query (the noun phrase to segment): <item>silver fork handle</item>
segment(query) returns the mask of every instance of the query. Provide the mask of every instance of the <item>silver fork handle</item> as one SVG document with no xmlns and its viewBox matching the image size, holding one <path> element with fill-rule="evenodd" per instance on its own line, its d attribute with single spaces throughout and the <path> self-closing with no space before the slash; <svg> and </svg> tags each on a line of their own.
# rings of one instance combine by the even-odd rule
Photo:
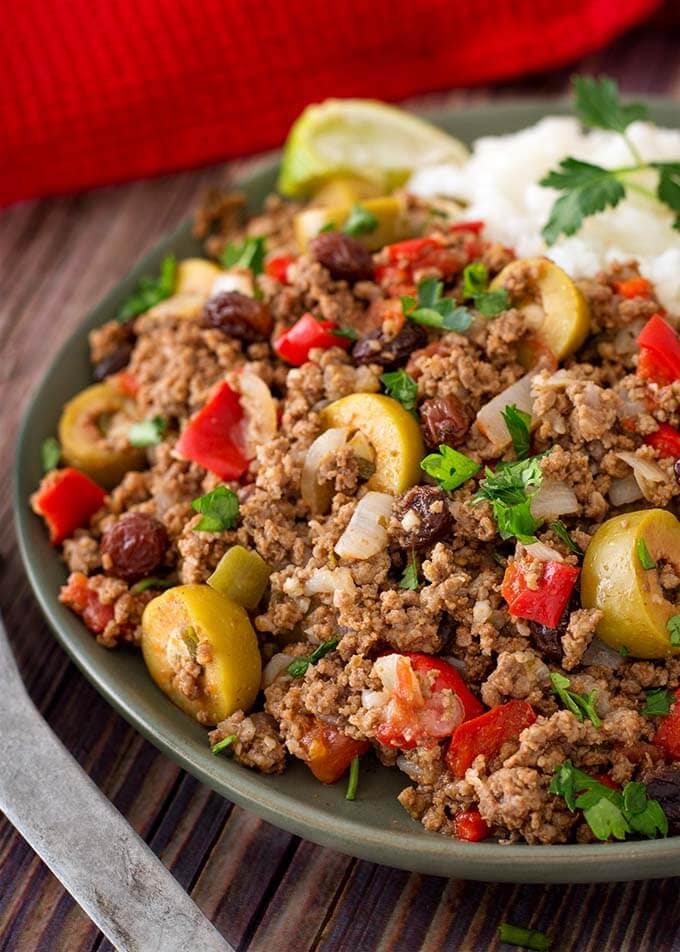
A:
<svg viewBox="0 0 680 952">
<path fill-rule="evenodd" d="M 26 695 L 0 620 L 0 809 L 117 949 L 126 952 L 234 952 L 165 867 L 84 772 L 51 731 Z"/>
</svg>

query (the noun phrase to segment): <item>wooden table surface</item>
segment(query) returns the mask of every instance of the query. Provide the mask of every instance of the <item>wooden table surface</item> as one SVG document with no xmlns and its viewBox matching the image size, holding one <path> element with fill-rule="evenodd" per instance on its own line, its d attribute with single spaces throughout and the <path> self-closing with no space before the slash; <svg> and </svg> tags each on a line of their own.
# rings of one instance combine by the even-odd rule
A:
<svg viewBox="0 0 680 952">
<path fill-rule="evenodd" d="M 164 862 L 226 938 L 241 950 L 418 950 L 496 950 L 496 929 L 504 920 L 550 932 L 555 950 L 680 950 L 677 880 L 591 886 L 491 885 L 410 874 L 355 859 L 316 846 L 274 828 L 209 791 L 148 744 L 101 699 L 54 641 L 30 592 L 16 549 L 9 498 L 12 446 L 22 405 L 57 347 L 85 313 L 158 237 L 188 215 L 205 188 L 247 168 L 244 161 L 72 197 L 21 204 L 0 213 L 0 331 L 3 349 L 0 364 L 0 603 L 22 674 L 33 699 L 57 735 Z M 107 942 L 5 819 L 0 816 L 0 950 L 55 952 L 110 949 Z M 410 104 L 423 108 L 467 104 L 519 95 L 564 94 L 573 68 L 613 74 L 627 91 L 680 97 L 680 27 L 673 3 L 664 17 L 628 34 L 603 52 L 569 68 L 519 84 L 428 95 Z"/>
</svg>

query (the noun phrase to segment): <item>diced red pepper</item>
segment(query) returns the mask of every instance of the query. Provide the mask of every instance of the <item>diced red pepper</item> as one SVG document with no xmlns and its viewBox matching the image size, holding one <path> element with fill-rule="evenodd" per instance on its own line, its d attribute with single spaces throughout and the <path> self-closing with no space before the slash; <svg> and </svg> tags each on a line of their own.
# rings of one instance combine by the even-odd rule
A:
<svg viewBox="0 0 680 952">
<path fill-rule="evenodd" d="M 542 562 L 536 588 L 530 588 L 527 583 L 523 563 L 516 561 L 509 564 L 506 569 L 501 589 L 511 615 L 536 622 L 550 628 L 556 628 L 567 605 L 579 575 L 579 568 L 557 561 Z"/>
<path fill-rule="evenodd" d="M 674 761 L 680 760 L 680 687 L 675 692 L 675 701 L 668 715 L 664 717 L 651 742 L 662 751 L 666 759 Z"/>
<path fill-rule="evenodd" d="M 648 348 L 642 347 L 639 352 L 637 368 L 637 373 L 640 378 L 653 382 L 661 386 L 665 386 L 673 382 L 675 378 L 675 372 L 672 364 L 666 361 L 663 356 Z"/>
<path fill-rule="evenodd" d="M 419 673 L 436 672 L 436 677 L 431 688 L 435 692 L 448 688 L 457 696 L 463 707 L 466 720 L 478 716 L 484 712 L 485 708 L 481 701 L 470 691 L 458 670 L 441 658 L 436 658 L 426 654 L 405 651 L 404 655 L 410 659 L 412 668 Z"/>
<path fill-rule="evenodd" d="M 621 790 L 620 785 L 615 782 L 609 775 L 604 773 L 594 775 L 594 779 L 605 786 L 613 790 Z"/>
<path fill-rule="evenodd" d="M 62 587 L 59 597 L 60 601 L 82 617 L 87 627 L 96 634 L 103 632 L 107 625 L 114 617 L 114 609 L 112 604 L 106 604 L 102 603 L 95 589 L 89 586 L 88 578 L 82 573 L 74 572 L 70 576 L 66 585 Z"/>
<path fill-rule="evenodd" d="M 274 278 L 282 284 L 287 285 L 290 283 L 287 277 L 288 267 L 297 259 L 292 255 L 278 255 L 267 260 L 264 267 L 265 273 L 270 277 Z"/>
<path fill-rule="evenodd" d="M 338 325 L 331 321 L 325 320 L 317 320 L 312 314 L 306 313 L 293 326 L 279 336 L 274 343 L 274 349 L 281 358 L 294 366 L 300 366 L 308 361 L 310 350 L 317 348 L 324 348 L 337 347 L 348 349 L 352 342 L 349 338 L 333 334 L 333 330 L 337 329 Z"/>
<path fill-rule="evenodd" d="M 473 809 L 465 811 L 461 811 L 454 816 L 454 832 L 457 839 L 472 842 L 477 842 L 486 839 L 490 834 L 490 829 L 478 810 Z"/>
<path fill-rule="evenodd" d="M 658 314 L 654 314 L 643 328 L 638 337 L 637 342 L 641 350 L 638 366 L 638 374 L 646 379 L 650 379 L 661 384 L 669 383 L 680 378 L 680 337 L 670 324 Z"/>
<path fill-rule="evenodd" d="M 650 434 L 645 437 L 645 443 L 658 450 L 661 456 L 675 459 L 680 458 L 680 432 L 669 424 L 661 423 L 656 431 Z"/>
<path fill-rule="evenodd" d="M 238 393 L 231 388 L 228 383 L 223 382 L 205 405 L 191 420 L 185 428 L 176 445 L 176 450 L 179 455 L 196 463 L 225 480 L 237 480 L 246 470 L 249 464 L 244 452 L 242 429 L 243 411 Z"/>
<path fill-rule="evenodd" d="M 483 230 L 485 223 L 482 221 L 474 220 L 472 221 L 465 221 L 452 224 L 449 228 L 449 232 L 453 233 L 470 231 L 479 234 Z"/>
<path fill-rule="evenodd" d="M 640 276 L 628 279 L 614 282 L 615 289 L 618 294 L 628 299 L 640 297 L 648 298 L 651 294 L 651 284 L 649 280 Z"/>
<path fill-rule="evenodd" d="M 131 372 L 127 370 L 123 370 L 109 378 L 107 382 L 127 396 L 134 398 L 139 390 L 139 382 Z"/>
<path fill-rule="evenodd" d="M 414 294 L 414 272 L 430 269 L 436 270 L 445 278 L 458 273 L 465 263 L 464 259 L 472 254 L 478 245 L 477 240 L 463 255 L 459 249 L 447 248 L 444 238 L 434 236 L 410 239 L 386 246 L 380 254 L 386 262 L 375 267 L 375 279 L 389 294 Z"/>
<path fill-rule="evenodd" d="M 446 756 L 447 768 L 458 778 L 462 778 L 477 756 L 481 754 L 488 758 L 495 756 L 507 741 L 517 738 L 523 730 L 535 722 L 536 716 L 530 704 L 523 700 L 512 700 L 504 704 L 493 708 L 477 718 L 466 721 L 457 727 L 453 734 Z"/>
<path fill-rule="evenodd" d="M 304 760 L 316 778 L 325 784 L 334 783 L 344 774 L 355 756 L 362 756 L 371 747 L 368 742 L 355 740 L 325 722 L 310 718 L 309 729 L 303 736 L 300 742 L 305 751 Z"/>
<path fill-rule="evenodd" d="M 31 498 L 31 504 L 34 511 L 44 518 L 50 533 L 50 541 L 56 546 L 72 535 L 76 529 L 86 527 L 94 514 L 102 505 L 106 495 L 105 491 L 85 474 L 74 468 L 67 468 L 50 471 L 43 479 L 37 491 Z"/>
<path fill-rule="evenodd" d="M 387 257 L 388 262 L 395 264 L 407 263 L 410 264 L 415 264 L 422 258 L 425 253 L 434 249 L 438 249 L 442 247 L 441 241 L 431 237 L 409 239 L 386 246 L 383 250 Z"/>
</svg>

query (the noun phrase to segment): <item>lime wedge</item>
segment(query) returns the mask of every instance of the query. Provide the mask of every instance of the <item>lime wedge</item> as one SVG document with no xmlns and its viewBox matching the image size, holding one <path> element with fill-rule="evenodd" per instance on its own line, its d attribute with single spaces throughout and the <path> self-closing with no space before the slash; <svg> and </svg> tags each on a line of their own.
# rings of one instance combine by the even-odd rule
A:
<svg viewBox="0 0 680 952">
<path fill-rule="evenodd" d="M 290 197 L 303 197 L 312 194 L 332 178 L 354 176 L 372 182 L 384 193 L 404 183 L 416 168 L 447 162 L 461 163 L 466 160 L 469 151 L 463 143 L 411 114 L 378 101 L 358 99 L 329 99 L 320 104 L 307 107 L 293 125 L 285 145 L 279 181 L 279 192 Z"/>
</svg>

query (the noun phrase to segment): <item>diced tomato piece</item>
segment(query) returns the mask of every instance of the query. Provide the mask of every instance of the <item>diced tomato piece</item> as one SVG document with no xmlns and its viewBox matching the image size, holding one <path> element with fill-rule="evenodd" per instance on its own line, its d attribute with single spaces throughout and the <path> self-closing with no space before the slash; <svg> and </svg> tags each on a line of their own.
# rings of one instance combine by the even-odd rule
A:
<svg viewBox="0 0 680 952">
<path fill-rule="evenodd" d="M 108 378 L 108 382 L 120 391 L 127 396 L 134 398 L 139 390 L 139 383 L 133 374 L 129 370 L 124 370 Z"/>
<path fill-rule="evenodd" d="M 661 749 L 666 759 L 675 761 L 680 760 L 680 687 L 675 692 L 675 702 L 671 708 L 670 713 L 663 719 L 652 740 L 653 744 Z"/>
<path fill-rule="evenodd" d="M 472 842 L 477 842 L 486 839 L 490 834 L 490 829 L 478 810 L 473 809 L 465 811 L 461 811 L 454 816 L 454 832 L 456 837 L 460 840 Z"/>
<path fill-rule="evenodd" d="M 370 747 L 368 742 L 355 740 L 325 722 L 310 718 L 309 728 L 300 741 L 306 752 L 304 759 L 314 776 L 323 783 L 334 783 L 344 774 L 355 756 L 362 756 Z"/>
<path fill-rule="evenodd" d="M 288 267 L 297 259 L 292 255 L 278 255 L 267 260 L 264 267 L 265 273 L 278 281 L 282 284 L 287 285 L 290 283 L 287 277 Z"/>
<path fill-rule="evenodd" d="M 477 718 L 466 721 L 457 727 L 453 734 L 446 756 L 447 768 L 458 778 L 462 778 L 477 756 L 483 754 L 487 759 L 496 755 L 507 741 L 517 738 L 523 730 L 535 722 L 536 716 L 530 704 L 523 700 L 512 700 L 504 704 L 493 708 Z"/>
<path fill-rule="evenodd" d="M 339 327 L 334 322 L 326 320 L 317 320 L 312 314 L 306 313 L 293 326 L 279 336 L 274 343 L 274 349 L 281 358 L 294 366 L 300 366 L 308 360 L 310 351 L 315 348 L 322 348 L 339 347 L 347 350 L 352 342 L 349 338 L 337 335 L 332 332 Z"/>
<path fill-rule="evenodd" d="M 645 325 L 639 335 L 637 341 L 639 347 L 647 349 L 653 356 L 647 354 L 644 359 L 642 369 L 639 360 L 638 369 L 639 375 L 662 383 L 671 382 L 680 378 L 680 337 L 670 324 L 658 314 L 654 314 Z"/>
<path fill-rule="evenodd" d="M 438 249 L 442 247 L 442 241 L 431 237 L 409 239 L 386 246 L 383 250 L 387 257 L 388 262 L 395 264 L 414 264 L 420 260 L 425 252 L 434 249 Z"/>
<path fill-rule="evenodd" d="M 237 480 L 248 468 L 248 460 L 244 454 L 242 427 L 243 414 L 239 394 L 230 387 L 228 383 L 223 382 L 205 405 L 191 420 L 185 428 L 176 445 L 176 450 L 179 455 L 196 463 L 225 480 Z"/>
<path fill-rule="evenodd" d="M 528 620 L 532 620 L 551 628 L 556 628 L 567 605 L 579 575 L 579 568 L 561 562 L 551 561 L 541 563 L 540 574 L 536 588 L 530 588 L 527 583 L 523 563 L 516 561 L 509 564 L 506 569 L 501 589 L 511 615 Z"/>
<path fill-rule="evenodd" d="M 651 284 L 649 280 L 640 276 L 628 279 L 614 282 L 614 286 L 617 293 L 622 296 L 629 299 L 640 297 L 648 298 L 651 294 Z"/>
<path fill-rule="evenodd" d="M 106 495 L 105 491 L 85 474 L 74 468 L 51 470 L 43 479 L 38 490 L 31 498 L 31 504 L 34 511 L 44 518 L 50 533 L 50 541 L 56 546 L 72 535 L 76 529 L 86 527 L 94 514 L 102 505 Z"/>
<path fill-rule="evenodd" d="M 475 220 L 473 221 L 468 221 L 458 222 L 451 225 L 448 230 L 452 233 L 469 231 L 478 234 L 483 230 L 485 222 L 481 221 Z"/>
<path fill-rule="evenodd" d="M 113 604 L 102 604 L 96 591 L 90 587 L 87 577 L 83 573 L 75 572 L 70 575 L 67 585 L 63 585 L 58 599 L 64 604 L 82 617 L 87 627 L 96 634 L 103 632 L 109 622 L 113 620 L 114 614 Z"/>
<path fill-rule="evenodd" d="M 657 449 L 663 457 L 676 458 L 680 458 L 680 432 L 669 424 L 661 423 L 656 431 L 645 437 L 645 443 Z"/>
<path fill-rule="evenodd" d="M 413 670 L 421 673 L 436 672 L 436 676 L 432 689 L 435 692 L 448 688 L 457 696 L 463 706 L 465 719 L 476 717 L 483 713 L 485 709 L 481 701 L 470 691 L 458 670 L 441 658 L 436 658 L 426 654 L 405 651 L 404 655 L 410 659 Z"/>
<path fill-rule="evenodd" d="M 672 364 L 666 361 L 663 356 L 645 347 L 641 347 L 639 352 L 637 368 L 637 373 L 640 378 L 653 382 L 661 386 L 665 386 L 673 382 L 675 378 L 675 372 Z"/>
<path fill-rule="evenodd" d="M 605 786 L 613 790 L 621 790 L 620 785 L 615 782 L 609 775 L 604 773 L 594 775 L 594 779 Z"/>
</svg>

